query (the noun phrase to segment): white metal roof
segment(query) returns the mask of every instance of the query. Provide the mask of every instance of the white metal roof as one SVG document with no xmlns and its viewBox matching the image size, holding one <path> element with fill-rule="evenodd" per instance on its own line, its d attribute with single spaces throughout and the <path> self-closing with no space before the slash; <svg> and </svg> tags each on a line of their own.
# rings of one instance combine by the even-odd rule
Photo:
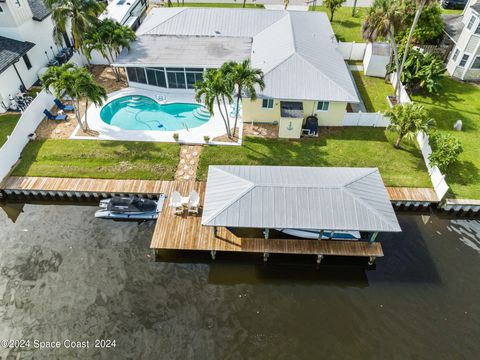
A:
<svg viewBox="0 0 480 360">
<path fill-rule="evenodd" d="M 153 9 L 149 14 L 137 32 L 137 42 L 145 42 L 144 36 L 187 36 L 191 39 L 205 37 L 225 38 L 232 43 L 247 37 L 253 39 L 250 56 L 253 66 L 261 69 L 265 75 L 266 88 L 261 95 L 280 99 L 301 100 L 318 100 L 358 102 L 358 98 L 346 65 L 340 52 L 336 49 L 337 45 L 332 28 L 325 13 L 319 12 L 302 12 L 274 10 L 212 8 L 170 8 L 166 9 Z M 163 65 L 160 60 L 161 50 L 155 46 L 142 46 L 142 53 L 130 56 L 125 49 L 116 61 L 117 66 L 129 66 L 142 63 L 142 57 L 148 59 L 159 57 L 159 66 Z M 183 60 L 187 66 L 192 60 L 186 56 L 183 47 L 188 47 L 189 43 L 181 42 L 177 47 L 179 63 Z M 202 66 L 202 52 L 196 55 L 192 52 L 190 56 L 195 57 L 197 65 Z M 138 47 L 133 43 L 131 52 L 138 52 Z M 238 57 L 236 61 L 242 61 L 243 57 Z M 211 61 L 205 61 L 205 66 L 209 65 Z M 133 56 L 136 62 L 129 62 Z M 175 48 L 169 49 L 174 54 Z"/>
<path fill-rule="evenodd" d="M 208 176 L 202 220 L 202 225 L 255 228 L 282 228 L 360 231 L 399 232 L 401 230 L 384 185 L 377 168 L 290 167 L 278 166 L 210 166 Z"/>
</svg>

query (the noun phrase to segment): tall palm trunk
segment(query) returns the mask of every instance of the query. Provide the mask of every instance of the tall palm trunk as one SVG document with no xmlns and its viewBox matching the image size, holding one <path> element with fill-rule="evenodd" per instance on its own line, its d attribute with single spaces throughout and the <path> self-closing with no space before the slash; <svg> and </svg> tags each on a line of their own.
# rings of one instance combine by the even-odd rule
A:
<svg viewBox="0 0 480 360">
<path fill-rule="evenodd" d="M 394 147 L 398 149 L 399 147 L 400 149 L 400 144 L 404 136 L 403 134 L 400 134 L 396 141 L 395 140 Z"/>
<path fill-rule="evenodd" d="M 354 2 L 352 10 L 352 17 L 355 17 L 357 2 L 357 0 L 354 0 Z"/>
<path fill-rule="evenodd" d="M 396 72 L 396 77 L 397 77 L 395 85 L 395 95 L 397 98 L 397 103 L 401 102 L 400 101 L 400 74 L 398 50 L 395 38 L 394 30 L 392 29 L 391 28 L 390 35 L 390 40 L 392 45 L 394 57 Z"/>
<path fill-rule="evenodd" d="M 409 47 L 411 43 L 413 35 L 413 33 L 417 25 L 420 16 L 426 3 L 426 0 L 422 0 L 422 1 L 418 7 L 415 15 L 413 23 L 410 29 L 409 33 L 405 46 L 402 61 L 400 67 L 399 74 L 401 75 L 403 72 L 404 67 L 406 62 L 409 50 Z"/>
<path fill-rule="evenodd" d="M 241 97 L 241 92 L 240 89 L 237 95 L 236 104 L 236 106 L 235 119 L 233 131 L 233 137 L 235 137 L 237 127 L 237 123 L 239 114 L 239 105 L 242 95 Z"/>
<path fill-rule="evenodd" d="M 114 61 L 114 57 L 110 49 L 108 49 L 108 54 L 109 52 L 110 58 L 108 55 L 106 56 L 108 63 L 109 61 L 109 66 L 111 67 L 113 72 L 115 76 L 116 82 L 119 82 L 120 80 L 120 74 L 118 68 L 117 68 L 113 66 L 112 65 Z"/>
<path fill-rule="evenodd" d="M 231 135 L 230 130 L 228 123 L 228 122 L 225 117 L 221 108 L 220 98 L 217 95 L 216 99 L 217 105 L 221 116 L 224 122 L 224 124 L 226 128 L 227 135 L 230 139 Z M 228 117 L 228 114 L 227 115 Z"/>
<path fill-rule="evenodd" d="M 87 118 L 88 108 L 88 104 L 89 102 L 87 97 L 85 100 L 86 101 L 85 104 L 85 112 L 84 119 L 85 131 L 88 131 L 89 129 Z"/>
<path fill-rule="evenodd" d="M 245 8 L 246 6 L 246 0 L 243 0 L 243 6 L 241 7 Z"/>
<path fill-rule="evenodd" d="M 75 116 L 79 125 L 80 125 L 83 130 L 85 130 L 85 127 L 81 120 L 80 113 L 79 108 L 80 110 L 80 101 L 78 98 L 75 100 L 74 113 L 75 111 Z"/>
<path fill-rule="evenodd" d="M 230 120 L 228 115 L 228 111 L 225 97 L 226 96 L 222 95 L 222 100 L 225 112 L 226 124 L 227 122 L 228 129 L 229 137 L 231 137 L 231 133 Z"/>
</svg>

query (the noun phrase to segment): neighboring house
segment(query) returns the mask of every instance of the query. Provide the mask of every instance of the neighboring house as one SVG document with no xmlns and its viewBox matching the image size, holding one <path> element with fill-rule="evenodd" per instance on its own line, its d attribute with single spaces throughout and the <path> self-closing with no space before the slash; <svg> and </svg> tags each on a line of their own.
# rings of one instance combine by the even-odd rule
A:
<svg viewBox="0 0 480 360">
<path fill-rule="evenodd" d="M 108 18 L 114 20 L 122 25 L 127 26 L 135 30 L 136 30 L 142 21 L 146 13 L 146 10 L 148 6 L 148 0 L 135 0 L 131 1 L 123 0 L 119 0 L 117 1 L 111 1 L 108 5 L 104 12 L 100 15 L 99 19 L 104 20 L 102 19 Z"/>
<path fill-rule="evenodd" d="M 38 73 L 58 51 L 53 38 L 53 25 L 50 13 L 42 0 L 0 0 L 0 112 L 5 111 L 5 107 L 9 107 L 9 95 L 13 96 L 18 93 L 21 85 L 28 89 L 38 80 Z"/>
<path fill-rule="evenodd" d="M 122 51 L 114 66 L 125 67 L 130 86 L 154 89 L 162 88 L 177 89 L 193 92 L 194 83 L 202 78 L 203 71 L 208 68 L 217 68 L 227 61 L 240 61 L 250 58 L 253 66 L 264 71 L 266 86 L 256 101 L 243 100 L 243 121 L 248 122 L 279 123 L 279 136 L 289 138 L 300 138 L 304 121 L 308 115 L 317 114 L 320 126 L 342 126 L 347 104 L 359 102 L 352 79 L 341 54 L 337 49 L 333 31 L 325 13 L 269 10 L 207 8 L 170 8 L 166 9 L 153 9 L 137 31 L 137 40 L 131 44 L 131 51 Z"/>
<path fill-rule="evenodd" d="M 462 80 L 480 80 L 480 0 L 470 0 L 462 15 L 452 15 L 444 16 L 445 26 L 445 31 L 452 42 L 452 49 L 449 55 L 447 65 L 447 70 L 449 74 Z"/>
</svg>

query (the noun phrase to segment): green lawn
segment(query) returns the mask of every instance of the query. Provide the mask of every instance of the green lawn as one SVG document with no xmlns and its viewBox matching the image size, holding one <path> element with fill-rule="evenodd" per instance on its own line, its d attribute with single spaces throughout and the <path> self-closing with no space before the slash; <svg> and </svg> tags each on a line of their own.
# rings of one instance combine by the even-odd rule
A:
<svg viewBox="0 0 480 360">
<path fill-rule="evenodd" d="M 173 180 L 179 159 L 179 146 L 174 144 L 143 142 L 80 140 L 38 140 L 29 143 L 23 152 L 21 161 L 13 171 L 13 175 L 20 176 L 71 177 L 88 178 L 135 179 L 150 179 Z"/>
<path fill-rule="evenodd" d="M 0 148 L 6 142 L 7 138 L 12 132 L 16 125 L 20 117 L 20 114 L 3 114 L 5 115 L 0 115 Z"/>
<path fill-rule="evenodd" d="M 441 131 L 451 133 L 461 141 L 464 151 L 461 155 L 459 163 L 453 166 L 448 170 L 446 178 L 453 194 L 457 198 L 480 199 L 480 87 L 455 80 L 449 77 L 445 77 L 441 82 L 442 87 L 440 91 L 440 95 L 415 95 L 411 96 L 416 103 L 424 105 L 429 110 L 431 117 L 435 119 L 437 123 L 437 128 Z M 453 125 L 460 118 L 463 123 L 463 129 L 461 132 L 453 131 Z"/>
<path fill-rule="evenodd" d="M 385 82 L 383 78 L 379 78 L 366 76 L 362 72 L 356 71 L 351 71 L 368 112 L 375 112 L 388 110 L 389 106 L 386 97 L 389 95 L 393 95 L 394 90 L 391 84 Z"/>
<path fill-rule="evenodd" d="M 236 146 L 223 147 L 219 146 L 207 146 L 202 150 L 197 177 L 200 181 L 206 179 L 208 165 L 270 165 L 305 166 L 378 167 L 386 186 L 431 187 L 431 183 L 422 158 L 420 152 L 413 146 L 406 144 L 404 149 L 400 150 L 393 149 L 394 134 L 387 133 L 384 129 L 365 127 L 349 127 L 338 129 L 321 129 L 321 133 L 327 134 L 316 139 L 292 140 L 269 139 L 253 137 L 245 137 L 242 147 Z"/>
<path fill-rule="evenodd" d="M 455 15 L 460 14 L 464 11 L 461 9 L 446 9 L 442 8 L 442 13 L 445 14 L 453 14 Z"/>
<path fill-rule="evenodd" d="M 242 8 L 243 6 L 243 2 L 239 0 L 237 2 L 227 3 L 202 3 L 190 2 L 186 2 L 182 5 L 181 1 L 179 4 L 176 2 L 172 1 L 173 7 L 211 7 L 234 8 Z M 263 9 L 265 5 L 261 4 L 256 4 L 246 3 L 245 6 L 247 8 L 252 8 Z"/>
<path fill-rule="evenodd" d="M 347 42 L 365 42 L 362 37 L 361 30 L 362 23 L 367 12 L 369 8 L 357 8 L 355 17 L 352 17 L 352 7 L 342 7 L 336 11 L 334 15 L 334 19 L 332 23 L 332 26 L 335 33 L 338 41 Z M 316 11 L 326 12 L 329 18 L 330 12 L 325 7 L 321 6 L 317 6 Z M 312 6 L 310 6 L 310 10 L 314 10 Z"/>
</svg>

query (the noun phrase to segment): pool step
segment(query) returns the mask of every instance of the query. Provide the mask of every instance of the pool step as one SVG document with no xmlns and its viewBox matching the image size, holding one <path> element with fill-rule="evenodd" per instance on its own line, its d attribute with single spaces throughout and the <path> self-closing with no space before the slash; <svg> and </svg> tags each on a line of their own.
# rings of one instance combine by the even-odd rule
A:
<svg viewBox="0 0 480 360">
<path fill-rule="evenodd" d="M 208 110 L 205 107 L 201 106 L 203 107 L 199 107 L 193 110 L 192 113 L 197 119 L 201 120 L 206 121 L 210 119 L 211 115 Z"/>
</svg>

